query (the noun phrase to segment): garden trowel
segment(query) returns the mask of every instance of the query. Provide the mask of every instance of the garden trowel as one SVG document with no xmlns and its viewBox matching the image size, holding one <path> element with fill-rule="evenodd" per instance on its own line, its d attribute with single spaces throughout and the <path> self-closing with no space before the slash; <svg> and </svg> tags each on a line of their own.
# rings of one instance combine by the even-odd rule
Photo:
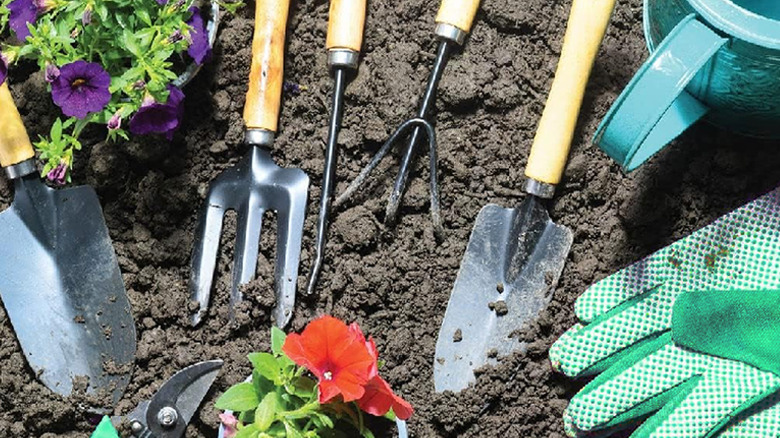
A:
<svg viewBox="0 0 780 438">
<path fill-rule="evenodd" d="M 517 333 L 548 305 L 573 241 L 572 231 L 551 221 L 543 201 L 552 197 L 563 172 L 589 75 L 616 0 L 574 0 L 553 85 L 535 137 L 526 169 L 527 180 L 524 189 L 528 195 L 518 208 L 504 208 L 497 205 L 487 205 L 479 213 L 457 276 L 437 341 L 434 365 L 434 383 L 437 391 L 460 391 L 476 380 L 473 370 L 487 364 L 495 364 L 497 358 L 525 348 Z"/>
<path fill-rule="evenodd" d="M 111 394 L 114 402 L 120 398 L 129 380 L 136 349 L 135 327 L 115 253 L 111 243 L 97 195 L 90 187 L 76 187 L 58 190 L 51 189 L 42 182 L 36 171 L 33 149 L 7 85 L 0 86 L 0 163 L 14 186 L 14 199 L 10 207 L 0 214 L 0 296 L 27 361 L 37 377 L 54 392 L 66 396 L 74 390 L 74 380 L 86 379 L 88 393 Z"/>
<path fill-rule="evenodd" d="M 229 313 L 229 319 L 234 320 L 236 305 L 243 299 L 239 286 L 247 283 L 254 277 L 257 266 L 260 236 L 264 211 L 272 210 L 277 212 L 277 232 L 275 278 L 276 305 L 272 316 L 278 327 L 285 327 L 291 318 L 295 302 L 296 288 L 309 183 L 309 178 L 301 169 L 280 167 L 273 161 L 270 151 L 277 128 L 281 100 L 286 26 L 290 0 L 257 0 L 249 84 L 244 111 L 244 118 L 246 125 L 245 142 L 250 148 L 242 160 L 218 176 L 211 184 L 201 215 L 195 237 L 190 284 L 191 297 L 200 305 L 192 317 L 193 326 L 198 324 L 208 308 L 224 215 L 229 209 L 237 212 L 237 225 Z"/>
</svg>

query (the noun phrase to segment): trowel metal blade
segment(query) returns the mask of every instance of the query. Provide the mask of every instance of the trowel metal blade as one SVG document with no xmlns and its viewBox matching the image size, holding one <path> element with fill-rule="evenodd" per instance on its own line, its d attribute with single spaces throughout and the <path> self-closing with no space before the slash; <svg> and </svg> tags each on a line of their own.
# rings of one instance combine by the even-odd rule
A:
<svg viewBox="0 0 780 438">
<path fill-rule="evenodd" d="M 120 271 L 97 196 L 91 188 L 83 187 L 55 190 L 46 187 L 35 174 L 15 180 L 14 202 L 0 214 L 0 297 L 14 329 L 26 359 L 37 377 L 51 390 L 65 396 L 70 395 L 74 389 L 74 379 L 86 378 L 87 393 L 108 390 L 115 402 L 120 398 L 130 378 L 136 347 L 135 328 Z"/>
<path fill-rule="evenodd" d="M 434 365 L 434 381 L 436 391 L 460 391 L 476 380 L 473 370 L 488 364 L 495 364 L 498 357 L 524 350 L 525 345 L 517 339 L 516 333 L 535 318 L 549 303 L 573 241 L 573 233 L 567 228 L 552 222 L 545 208 L 535 197 L 528 196 L 518 209 L 503 208 L 497 205 L 487 205 L 479 213 L 456 279 L 437 341 Z"/>
</svg>

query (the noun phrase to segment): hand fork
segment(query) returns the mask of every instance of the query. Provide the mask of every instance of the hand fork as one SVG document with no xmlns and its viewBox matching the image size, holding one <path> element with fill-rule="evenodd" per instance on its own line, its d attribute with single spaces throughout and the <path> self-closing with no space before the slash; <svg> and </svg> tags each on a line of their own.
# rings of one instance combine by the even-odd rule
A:
<svg viewBox="0 0 780 438">
<path fill-rule="evenodd" d="M 239 286 L 249 282 L 254 276 L 257 265 L 262 218 L 265 211 L 272 210 L 277 212 L 277 253 L 275 267 L 275 281 L 276 305 L 273 314 L 275 325 L 285 327 L 291 318 L 295 302 L 296 287 L 309 180 L 307 175 L 300 169 L 282 168 L 275 164 L 269 150 L 273 143 L 279 116 L 283 77 L 284 46 L 289 0 L 257 0 L 252 48 L 252 61 L 244 114 L 246 125 L 245 142 L 251 147 L 244 158 L 233 167 L 226 170 L 212 182 L 201 215 L 195 239 L 190 284 L 191 297 L 199 302 L 199 308 L 192 318 L 192 325 L 198 325 L 208 308 L 224 216 L 227 211 L 234 210 L 237 214 L 237 226 L 234 263 L 229 308 L 229 320 L 235 319 L 235 306 L 243 299 Z"/>
</svg>

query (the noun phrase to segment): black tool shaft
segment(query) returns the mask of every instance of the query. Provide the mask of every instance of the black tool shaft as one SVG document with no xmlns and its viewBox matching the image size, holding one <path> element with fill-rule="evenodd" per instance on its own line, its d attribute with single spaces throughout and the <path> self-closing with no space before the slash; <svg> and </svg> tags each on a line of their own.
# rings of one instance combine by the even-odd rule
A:
<svg viewBox="0 0 780 438">
<path fill-rule="evenodd" d="M 417 146 L 424 131 L 421 127 L 416 127 L 412 133 L 401 161 L 398 175 L 393 188 L 388 205 L 386 215 L 386 221 L 390 223 L 394 222 L 405 188 L 411 168 L 411 165 Z M 434 66 L 431 72 L 421 104 L 418 113 L 418 117 L 426 120 L 435 102 L 435 98 L 438 85 L 446 66 L 455 43 L 445 39 L 440 42 Z"/>
<path fill-rule="evenodd" d="M 343 117 L 344 103 L 344 96 L 347 72 L 345 68 L 335 68 L 333 73 L 334 77 L 334 87 L 332 103 L 332 111 L 325 157 L 325 162 L 318 220 L 317 224 L 316 251 L 307 287 L 307 294 L 313 294 L 321 271 L 324 257 L 329 221 L 329 215 L 334 191 L 336 172 L 338 137 Z"/>
</svg>

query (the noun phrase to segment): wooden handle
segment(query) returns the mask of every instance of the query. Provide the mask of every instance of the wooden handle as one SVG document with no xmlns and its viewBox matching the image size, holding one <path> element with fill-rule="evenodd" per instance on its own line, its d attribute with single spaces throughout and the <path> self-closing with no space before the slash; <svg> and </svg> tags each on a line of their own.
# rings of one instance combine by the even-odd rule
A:
<svg viewBox="0 0 780 438">
<path fill-rule="evenodd" d="M 567 160 L 575 127 L 590 73 L 611 16 L 616 0 L 574 0 L 572 5 L 559 62 L 550 93 L 537 130 L 530 154 L 526 171 L 526 176 L 535 180 L 553 185 L 559 183 Z"/>
<path fill-rule="evenodd" d="M 329 22 L 326 43 L 327 49 L 348 49 L 360 52 L 362 43 L 366 13 L 366 0 L 331 0 L 329 14 Z"/>
<path fill-rule="evenodd" d="M 283 81 L 284 46 L 289 5 L 290 0 L 256 0 L 255 23 L 252 46 L 252 62 L 250 72 L 249 84 L 244 111 L 244 118 L 247 129 L 263 129 L 274 132 L 277 130 Z"/>
<path fill-rule="evenodd" d="M 3 167 L 14 165 L 26 160 L 34 157 L 34 151 L 23 123 L 21 117 L 10 93 L 7 82 L 4 82 L 0 87 L 0 164 Z"/>
<path fill-rule="evenodd" d="M 465 32 L 470 32 L 477 10 L 479 6 L 480 0 L 442 0 L 442 2 L 436 18 L 436 23 L 442 23 L 452 25 Z"/>
</svg>

